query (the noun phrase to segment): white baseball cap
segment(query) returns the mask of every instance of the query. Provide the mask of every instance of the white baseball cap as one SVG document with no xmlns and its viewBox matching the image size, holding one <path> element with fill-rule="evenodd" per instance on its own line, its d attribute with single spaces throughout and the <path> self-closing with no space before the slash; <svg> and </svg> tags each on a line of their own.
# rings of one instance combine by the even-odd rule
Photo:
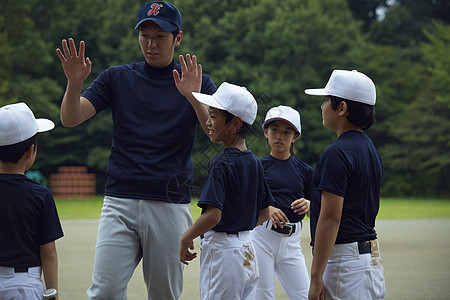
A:
<svg viewBox="0 0 450 300">
<path fill-rule="evenodd" d="M 224 81 L 213 95 L 209 95 L 201 93 L 193 92 L 193 96 L 200 102 L 215 108 L 227 111 L 232 114 L 241 118 L 245 122 L 251 126 L 255 120 L 257 113 L 257 104 L 255 99 L 251 93 L 246 88 L 225 82 Z"/>
<path fill-rule="evenodd" d="M 346 70 L 334 70 L 331 75 L 324 89 L 306 89 L 305 93 L 310 95 L 325 96 L 334 96 L 345 99 L 367 104 L 371 105 L 375 105 L 376 101 L 376 92 L 375 85 L 369 77 L 362 73 L 355 70 L 350 71 Z"/>
<path fill-rule="evenodd" d="M 266 115 L 265 120 L 262 126 L 263 130 L 266 125 L 274 121 L 280 120 L 286 122 L 292 126 L 300 136 L 301 132 L 301 121 L 299 112 L 291 107 L 287 106 L 279 105 L 281 106 L 274 107 L 269 110 Z"/>
<path fill-rule="evenodd" d="M 0 108 L 0 146 L 12 145 L 27 140 L 39 132 L 44 132 L 52 129 L 56 126 L 51 120 L 45 119 L 35 119 L 33 113 L 25 103 L 17 103 L 15 104 L 7 105 Z"/>
</svg>

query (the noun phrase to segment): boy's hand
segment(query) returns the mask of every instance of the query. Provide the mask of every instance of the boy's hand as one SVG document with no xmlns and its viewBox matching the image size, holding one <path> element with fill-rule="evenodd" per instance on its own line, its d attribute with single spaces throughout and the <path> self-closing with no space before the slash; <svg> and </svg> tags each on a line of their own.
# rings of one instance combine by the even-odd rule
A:
<svg viewBox="0 0 450 300">
<path fill-rule="evenodd" d="M 186 61 L 182 55 L 179 56 L 181 69 L 181 77 L 177 70 L 173 70 L 173 74 L 176 85 L 180 93 L 184 96 L 188 98 L 192 97 L 192 92 L 200 92 L 201 88 L 202 78 L 202 69 L 201 64 L 197 65 L 197 60 L 195 55 L 191 58 L 190 54 L 186 54 Z"/>
<path fill-rule="evenodd" d="M 287 217 L 283 212 L 283 211 L 275 207 L 271 206 L 270 207 L 270 218 L 274 227 L 276 228 L 279 226 L 283 228 L 283 224 L 289 223 L 289 219 Z"/>
<path fill-rule="evenodd" d="M 294 200 L 291 205 L 291 209 L 293 209 L 295 214 L 296 212 L 298 215 L 307 214 L 308 218 L 309 217 L 310 205 L 310 201 L 304 198 L 299 198 L 301 199 Z"/>
<path fill-rule="evenodd" d="M 188 261 L 190 261 L 196 258 L 198 253 L 189 251 L 189 249 L 194 250 L 194 245 L 193 240 L 186 240 L 184 237 L 184 233 L 183 235 L 180 242 L 179 252 L 180 256 L 180 260 L 183 264 L 188 265 Z"/>
</svg>

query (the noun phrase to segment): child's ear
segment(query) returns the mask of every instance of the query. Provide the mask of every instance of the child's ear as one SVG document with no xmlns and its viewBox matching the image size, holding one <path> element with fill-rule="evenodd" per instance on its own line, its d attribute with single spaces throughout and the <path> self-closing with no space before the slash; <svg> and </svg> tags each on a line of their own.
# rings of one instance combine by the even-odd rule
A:
<svg viewBox="0 0 450 300">
<path fill-rule="evenodd" d="M 263 131 L 265 138 L 268 138 L 268 127 L 265 127 L 263 130 Z"/>
<path fill-rule="evenodd" d="M 29 149 L 25 151 L 24 155 L 27 159 L 31 159 L 32 158 L 35 151 L 35 146 L 36 148 L 35 144 L 32 144 L 29 148 Z"/>
<path fill-rule="evenodd" d="M 232 122 L 234 129 L 235 127 L 238 132 L 241 127 L 243 123 L 243 121 L 240 117 L 237 117 L 233 118 Z"/>
<path fill-rule="evenodd" d="M 339 105 L 337 109 L 340 116 L 341 116 L 345 115 L 348 111 L 348 107 L 346 102 L 344 101 L 342 101 Z"/>
</svg>

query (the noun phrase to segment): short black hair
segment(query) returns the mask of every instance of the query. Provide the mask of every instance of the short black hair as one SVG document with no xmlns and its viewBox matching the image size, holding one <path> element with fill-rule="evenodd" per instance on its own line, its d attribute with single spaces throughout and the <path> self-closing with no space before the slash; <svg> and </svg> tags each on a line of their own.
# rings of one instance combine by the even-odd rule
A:
<svg viewBox="0 0 450 300">
<path fill-rule="evenodd" d="M 364 130 L 368 130 L 375 122 L 375 106 L 367 104 L 333 96 L 329 96 L 331 101 L 331 106 L 335 111 L 339 105 L 343 100 L 347 105 L 348 111 L 349 113 L 347 117 L 348 121 Z"/>
<path fill-rule="evenodd" d="M 251 125 L 243 121 L 241 126 L 237 133 L 238 134 L 243 137 L 245 138 L 249 131 L 250 131 Z M 223 111 L 225 114 L 226 120 L 226 124 L 227 124 L 233 120 L 236 116 L 227 111 L 223 110 Z"/>
<path fill-rule="evenodd" d="M 172 31 L 172 33 L 174 37 L 174 39 L 176 38 L 180 31 L 180 29 L 175 29 L 177 30 Z M 138 32 L 141 31 L 142 23 L 138 26 Z"/>
<path fill-rule="evenodd" d="M 15 144 L 4 146 L 0 146 L 0 160 L 4 163 L 18 163 L 19 160 L 24 156 L 25 152 L 29 150 L 29 148 L 33 145 L 35 145 L 35 150 L 33 151 L 36 151 L 37 139 L 37 134 L 30 138 L 21 142 Z"/>
</svg>

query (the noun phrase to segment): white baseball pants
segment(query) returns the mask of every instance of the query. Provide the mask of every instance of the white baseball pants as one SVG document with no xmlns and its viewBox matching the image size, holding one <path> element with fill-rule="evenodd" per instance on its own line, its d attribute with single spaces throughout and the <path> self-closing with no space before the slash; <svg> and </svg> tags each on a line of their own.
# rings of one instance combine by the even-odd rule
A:
<svg viewBox="0 0 450 300">
<path fill-rule="evenodd" d="M 242 231 L 237 234 L 228 234 L 211 230 L 205 233 L 201 241 L 200 272 L 200 291 L 202 300 L 235 300 L 240 299 L 251 300 L 255 300 L 255 290 L 258 277 L 258 266 L 253 245 L 250 238 L 250 231 Z"/>
<path fill-rule="evenodd" d="M 323 277 L 325 288 L 325 299 L 336 299 L 349 300 L 368 299 L 366 300 L 384 299 L 385 295 L 385 285 L 384 272 L 380 255 L 378 239 L 371 241 L 371 253 L 359 254 L 358 243 L 335 244 L 328 261 Z"/>
<path fill-rule="evenodd" d="M 28 272 L 15 273 L 14 268 L 10 267 L 0 267 L 0 299 L 4 299 L 8 300 L 12 299 L 17 300 L 39 300 L 43 299 L 44 287 L 43 283 L 41 279 L 41 267 L 33 267 L 28 269 Z"/>
<path fill-rule="evenodd" d="M 190 204 L 178 204 L 155 201 L 118 198 L 105 196 L 100 219 L 95 254 L 94 269 L 92 277 L 92 284 L 87 292 L 89 299 L 127 300 L 126 292 L 128 283 L 136 267 L 142 258 L 144 279 L 148 292 L 148 299 L 159 300 L 174 299 L 178 300 L 181 294 L 183 285 L 183 265 L 180 261 L 178 249 L 182 233 L 193 223 L 190 211 Z"/>
<path fill-rule="evenodd" d="M 308 294 L 310 281 L 304 257 L 300 243 L 301 222 L 295 223 L 296 227 L 295 231 L 290 237 L 271 230 L 272 223 L 269 219 L 261 225 L 255 228 L 252 232 L 252 240 L 255 247 L 260 274 L 260 277 L 257 284 L 256 295 L 256 299 L 261 300 L 275 299 L 275 287 L 274 276 L 276 275 L 280 283 L 288 296 L 290 300 L 299 299 L 308 299 Z"/>
</svg>

